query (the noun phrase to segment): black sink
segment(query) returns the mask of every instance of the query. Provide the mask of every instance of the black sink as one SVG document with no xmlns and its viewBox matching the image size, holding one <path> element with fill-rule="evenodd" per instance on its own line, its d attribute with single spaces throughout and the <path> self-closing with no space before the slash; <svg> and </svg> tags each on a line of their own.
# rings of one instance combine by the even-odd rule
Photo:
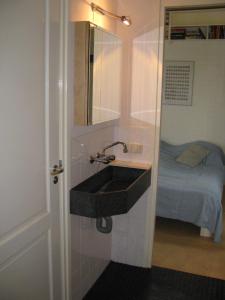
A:
<svg viewBox="0 0 225 300">
<path fill-rule="evenodd" d="M 109 166 L 104 169 L 73 188 L 70 192 L 70 212 L 77 215 L 95 218 L 117 215 L 127 213 L 147 189 L 150 185 L 151 179 L 151 171 L 149 168 L 148 170 L 115 166 Z"/>
</svg>

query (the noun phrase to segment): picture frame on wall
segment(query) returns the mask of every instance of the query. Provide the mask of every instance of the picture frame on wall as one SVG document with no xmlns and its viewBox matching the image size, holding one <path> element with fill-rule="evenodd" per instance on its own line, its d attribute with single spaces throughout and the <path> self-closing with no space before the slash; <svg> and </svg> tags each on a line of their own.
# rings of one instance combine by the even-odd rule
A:
<svg viewBox="0 0 225 300">
<path fill-rule="evenodd" d="M 163 82 L 163 95 L 162 104 L 167 105 L 174 105 L 191 106 L 192 104 L 193 89 L 194 73 L 194 68 L 195 64 L 194 61 L 165 61 L 164 65 Z"/>
</svg>

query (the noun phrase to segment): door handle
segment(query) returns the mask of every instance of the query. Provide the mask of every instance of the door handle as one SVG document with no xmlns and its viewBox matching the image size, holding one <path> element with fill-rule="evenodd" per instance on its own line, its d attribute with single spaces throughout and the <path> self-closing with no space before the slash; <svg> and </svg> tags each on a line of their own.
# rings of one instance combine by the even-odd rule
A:
<svg viewBox="0 0 225 300">
<path fill-rule="evenodd" d="M 51 176 L 56 176 L 64 172 L 64 167 L 63 169 L 62 163 L 59 163 L 59 165 L 54 165 L 54 166 L 51 170 Z"/>
</svg>

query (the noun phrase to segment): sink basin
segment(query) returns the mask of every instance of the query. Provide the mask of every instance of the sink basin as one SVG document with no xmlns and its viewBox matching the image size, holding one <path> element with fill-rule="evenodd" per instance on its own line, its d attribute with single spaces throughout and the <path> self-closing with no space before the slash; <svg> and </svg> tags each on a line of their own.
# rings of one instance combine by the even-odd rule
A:
<svg viewBox="0 0 225 300">
<path fill-rule="evenodd" d="M 151 179 L 151 169 L 146 170 L 134 168 L 114 166 L 109 166 L 107 167 L 70 190 L 70 212 L 77 215 L 95 218 L 124 214 L 128 212 L 150 185 Z"/>
</svg>

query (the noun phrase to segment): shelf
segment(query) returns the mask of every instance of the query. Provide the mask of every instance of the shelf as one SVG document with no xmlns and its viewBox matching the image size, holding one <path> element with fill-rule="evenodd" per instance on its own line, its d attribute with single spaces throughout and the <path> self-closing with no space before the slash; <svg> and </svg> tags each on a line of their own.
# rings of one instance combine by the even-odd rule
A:
<svg viewBox="0 0 225 300">
<path fill-rule="evenodd" d="M 195 26 L 191 25 L 185 26 L 171 26 L 167 25 L 165 28 L 165 38 L 168 40 L 215 40 L 224 40 L 225 38 L 225 25 L 209 25 Z"/>
<path fill-rule="evenodd" d="M 225 40 L 225 25 L 224 18 L 218 18 L 219 15 L 225 17 L 225 10 L 219 11 L 214 16 L 215 10 L 210 11 L 210 16 L 207 11 L 207 19 L 205 13 L 206 13 L 203 9 L 200 14 L 198 11 L 199 18 L 190 17 L 193 13 L 193 11 L 189 11 L 189 13 L 185 12 L 179 12 L 180 14 L 178 18 L 178 11 L 174 12 L 168 11 L 166 12 L 165 21 L 165 39 L 170 40 L 214 40 Z M 186 24 L 181 25 L 181 15 L 186 18 Z"/>
</svg>

